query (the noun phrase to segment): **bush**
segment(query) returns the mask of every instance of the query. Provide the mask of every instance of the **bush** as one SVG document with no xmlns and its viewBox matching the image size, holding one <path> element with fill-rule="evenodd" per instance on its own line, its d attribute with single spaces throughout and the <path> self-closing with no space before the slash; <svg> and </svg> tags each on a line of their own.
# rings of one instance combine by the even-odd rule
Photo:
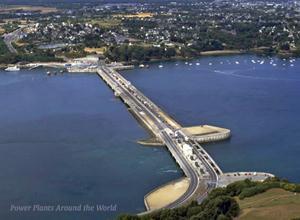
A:
<svg viewBox="0 0 300 220">
<path fill-rule="evenodd" d="M 264 192 L 271 187 L 268 186 L 270 185 L 264 184 L 266 185 L 259 185 L 252 187 L 243 189 L 243 191 L 239 194 L 239 198 L 242 199 L 244 199 L 246 197 L 250 197 L 260 193 Z"/>
</svg>

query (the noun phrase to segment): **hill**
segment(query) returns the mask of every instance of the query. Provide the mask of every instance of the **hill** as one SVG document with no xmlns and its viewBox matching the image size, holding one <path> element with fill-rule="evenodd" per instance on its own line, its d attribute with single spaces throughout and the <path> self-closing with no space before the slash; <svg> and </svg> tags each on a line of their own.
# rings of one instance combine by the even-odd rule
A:
<svg viewBox="0 0 300 220">
<path fill-rule="evenodd" d="M 267 191 L 263 193 L 241 200 L 236 198 L 241 209 L 239 217 L 240 220 L 250 220 L 254 219 L 259 220 L 274 220 L 295 219 L 300 217 L 300 193 L 295 193 L 284 190 L 284 189 L 275 188 Z"/>
<path fill-rule="evenodd" d="M 261 219 L 295 219 L 300 218 L 300 184 L 289 183 L 288 181 L 275 178 L 267 178 L 264 182 L 254 182 L 248 179 L 230 184 L 225 188 L 217 188 L 210 192 L 207 198 L 200 204 L 193 202 L 186 206 L 170 210 L 160 210 L 147 215 L 142 216 L 130 215 L 126 214 L 118 217 L 119 220 L 163 220 L 167 219 L 171 220 L 175 219 L 188 220 L 219 220 L 240 219 L 244 220 Z"/>
</svg>

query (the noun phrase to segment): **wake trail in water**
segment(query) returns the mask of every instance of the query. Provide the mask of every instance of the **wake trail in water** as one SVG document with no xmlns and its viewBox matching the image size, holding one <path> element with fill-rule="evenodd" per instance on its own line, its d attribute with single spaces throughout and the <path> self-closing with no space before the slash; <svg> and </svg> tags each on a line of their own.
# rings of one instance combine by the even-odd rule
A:
<svg viewBox="0 0 300 220">
<path fill-rule="evenodd" d="M 173 170 L 169 169 L 171 170 L 166 170 L 160 171 L 163 173 L 177 173 L 179 171 L 175 170 Z"/>
<path fill-rule="evenodd" d="M 167 171 L 163 171 L 163 173 L 177 173 L 179 171 L 175 170 L 165 170 Z"/>
<path fill-rule="evenodd" d="M 256 80 L 260 80 L 275 81 L 279 81 L 296 82 L 300 82 L 300 80 L 296 79 L 288 79 L 276 78 L 260 77 L 255 76 L 251 76 L 236 74 L 233 72 L 226 72 L 222 71 L 216 70 L 212 72 L 222 75 L 235 77 L 240 78 L 251 79 Z"/>
</svg>

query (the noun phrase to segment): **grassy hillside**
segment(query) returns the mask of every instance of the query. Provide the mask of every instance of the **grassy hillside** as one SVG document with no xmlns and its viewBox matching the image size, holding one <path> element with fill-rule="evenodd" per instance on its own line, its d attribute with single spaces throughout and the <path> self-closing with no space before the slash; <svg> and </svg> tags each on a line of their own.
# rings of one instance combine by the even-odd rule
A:
<svg viewBox="0 0 300 220">
<path fill-rule="evenodd" d="M 241 200 L 238 198 L 236 198 L 240 206 L 241 210 L 239 217 L 240 220 L 272 220 L 277 219 L 275 220 L 296 219 L 300 219 L 300 194 L 298 193 L 290 192 L 283 189 L 275 188 L 267 191 L 263 193 Z"/>
<path fill-rule="evenodd" d="M 269 178 L 262 182 L 254 182 L 248 179 L 230 184 L 225 188 L 217 188 L 210 192 L 207 198 L 199 205 L 195 202 L 183 207 L 170 210 L 161 210 L 144 216 L 128 215 L 127 214 L 119 216 L 118 220 L 171 220 L 175 219 L 186 220 L 228 220 L 233 219 L 252 220 L 269 219 L 273 220 L 282 219 L 296 219 L 300 220 L 300 184 L 289 183 L 288 181 L 277 178 Z"/>
</svg>

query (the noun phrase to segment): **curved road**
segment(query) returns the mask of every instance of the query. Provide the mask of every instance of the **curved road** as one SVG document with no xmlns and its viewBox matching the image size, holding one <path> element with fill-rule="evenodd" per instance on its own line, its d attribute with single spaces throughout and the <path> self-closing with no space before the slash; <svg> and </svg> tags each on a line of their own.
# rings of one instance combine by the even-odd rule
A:
<svg viewBox="0 0 300 220">
<path fill-rule="evenodd" d="M 207 179 L 200 179 L 198 172 L 188 159 L 184 156 L 176 139 L 172 134 L 167 132 L 166 130 L 171 130 L 169 131 L 175 132 L 173 128 L 168 124 L 160 119 L 159 114 L 157 111 L 159 109 L 153 102 L 149 103 L 150 100 L 144 96 L 141 92 L 134 87 L 117 72 L 105 67 L 101 67 L 103 68 L 99 68 L 98 74 L 116 91 L 117 88 L 120 97 L 130 103 L 132 109 L 139 109 L 146 114 L 148 118 L 152 120 L 155 126 L 153 129 L 160 138 L 165 144 L 176 161 L 189 179 L 190 183 L 187 191 L 179 198 L 175 201 L 164 208 L 174 208 L 182 205 L 192 198 L 195 199 L 194 196 L 198 188 L 201 181 L 204 181 L 205 185 L 207 183 Z M 216 172 L 206 159 L 200 154 L 196 148 L 197 143 L 190 140 L 186 143 L 193 147 L 194 151 L 195 151 L 197 156 L 206 168 L 209 175 L 208 179 L 210 183 L 207 184 L 207 190 L 200 197 L 205 197 L 208 191 L 215 187 L 218 179 Z M 135 112 L 139 117 L 143 117 L 139 112 Z"/>
</svg>

